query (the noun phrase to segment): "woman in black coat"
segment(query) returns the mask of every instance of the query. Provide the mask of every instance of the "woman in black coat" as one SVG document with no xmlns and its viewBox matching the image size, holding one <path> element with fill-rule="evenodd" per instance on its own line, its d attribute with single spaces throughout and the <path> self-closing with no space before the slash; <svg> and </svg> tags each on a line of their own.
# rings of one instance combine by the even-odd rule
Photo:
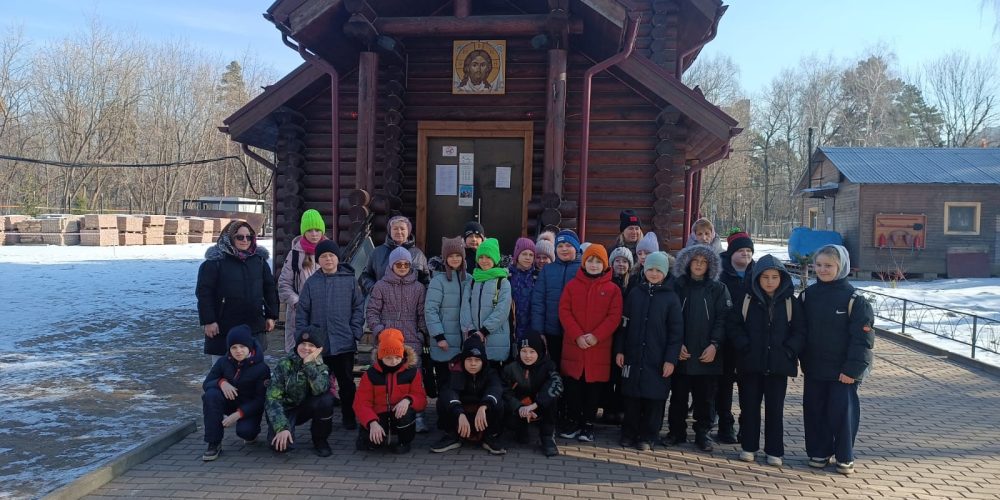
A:
<svg viewBox="0 0 1000 500">
<path fill-rule="evenodd" d="M 262 351 L 266 351 L 267 345 L 265 333 L 272 331 L 278 317 L 279 305 L 276 284 L 268 262 L 269 254 L 266 249 L 257 246 L 256 235 L 252 227 L 244 221 L 232 221 L 222 231 L 216 245 L 206 250 L 206 259 L 199 268 L 196 290 L 200 323 L 204 328 L 205 337 L 204 352 L 217 358 L 227 353 L 226 334 L 233 326 L 244 324 L 249 326 Z"/>
</svg>

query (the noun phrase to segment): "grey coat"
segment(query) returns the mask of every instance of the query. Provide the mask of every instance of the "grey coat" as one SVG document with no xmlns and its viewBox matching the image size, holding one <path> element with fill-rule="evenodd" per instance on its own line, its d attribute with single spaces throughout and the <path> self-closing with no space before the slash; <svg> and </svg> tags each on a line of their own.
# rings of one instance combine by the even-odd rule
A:
<svg viewBox="0 0 1000 500">
<path fill-rule="evenodd" d="M 307 279 L 299 293 L 299 299 L 296 308 L 296 331 L 300 331 L 310 324 L 322 327 L 327 336 L 323 355 L 328 356 L 357 351 L 356 342 L 362 338 L 364 319 L 364 298 L 354 278 L 354 270 L 350 265 L 341 263 L 334 275 L 328 275 L 321 271 L 315 272 Z"/>
<path fill-rule="evenodd" d="M 505 278 L 476 282 L 471 279 L 467 280 L 461 305 L 461 328 L 463 333 L 482 331 L 486 336 L 485 346 L 488 360 L 493 361 L 506 361 L 510 355 L 511 347 L 509 318 L 512 300 L 510 279 Z M 500 287 L 499 294 L 496 294 L 498 283 Z M 494 296 L 498 300 L 494 306 Z"/>
<path fill-rule="evenodd" d="M 461 306 L 466 284 L 473 279 L 467 273 L 460 282 L 457 273 L 453 273 L 452 279 L 449 281 L 445 272 L 437 272 L 431 281 L 427 290 L 425 304 L 425 319 L 429 335 L 433 338 L 430 347 L 430 354 L 433 360 L 439 362 L 449 361 L 461 352 L 462 334 L 461 323 Z M 436 345 L 439 340 L 445 340 L 449 345 L 448 351 L 443 350 Z"/>
</svg>

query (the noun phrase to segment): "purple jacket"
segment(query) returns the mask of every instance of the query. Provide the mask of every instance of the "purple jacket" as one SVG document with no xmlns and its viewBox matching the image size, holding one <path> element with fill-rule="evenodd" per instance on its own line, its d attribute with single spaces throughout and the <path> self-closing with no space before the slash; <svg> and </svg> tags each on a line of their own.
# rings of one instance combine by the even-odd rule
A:
<svg viewBox="0 0 1000 500">
<path fill-rule="evenodd" d="M 422 332 L 426 331 L 424 303 L 426 291 L 424 285 L 418 282 L 416 272 L 412 269 L 405 277 L 398 277 L 389 266 L 383 276 L 374 286 L 369 297 L 366 314 L 367 323 L 376 337 L 386 328 L 396 328 L 403 332 L 405 344 L 413 347 L 416 352 L 421 352 L 424 343 Z"/>
</svg>

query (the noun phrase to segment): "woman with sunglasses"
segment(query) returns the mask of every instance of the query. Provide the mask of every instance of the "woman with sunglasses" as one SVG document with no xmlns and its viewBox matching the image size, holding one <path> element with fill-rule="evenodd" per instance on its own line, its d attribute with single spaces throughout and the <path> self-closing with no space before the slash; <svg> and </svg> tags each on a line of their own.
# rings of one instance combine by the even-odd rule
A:
<svg viewBox="0 0 1000 500">
<path fill-rule="evenodd" d="M 212 363 L 229 352 L 225 337 L 233 326 L 244 324 L 248 325 L 262 350 L 266 351 L 267 347 L 265 333 L 273 330 L 279 311 L 277 290 L 271 269 L 268 263 L 269 253 L 265 248 L 257 246 L 254 229 L 246 221 L 231 221 L 221 232 L 217 243 L 206 251 L 206 260 L 200 266 L 197 280 L 196 293 L 200 323 L 203 327 L 205 336 L 204 352 L 212 356 Z"/>
<path fill-rule="evenodd" d="M 426 289 L 417 279 L 417 271 L 414 267 L 413 257 L 406 247 L 397 247 L 389 255 L 386 268 L 382 277 L 373 287 L 369 296 L 366 312 L 366 323 L 370 328 L 377 342 L 382 331 L 388 328 L 394 328 L 403 332 L 404 344 L 417 352 L 423 352 L 427 335 L 424 306 Z M 416 432 L 428 432 L 421 411 L 416 418 Z M 419 368 L 423 365 L 419 355 L 414 366 Z"/>
</svg>

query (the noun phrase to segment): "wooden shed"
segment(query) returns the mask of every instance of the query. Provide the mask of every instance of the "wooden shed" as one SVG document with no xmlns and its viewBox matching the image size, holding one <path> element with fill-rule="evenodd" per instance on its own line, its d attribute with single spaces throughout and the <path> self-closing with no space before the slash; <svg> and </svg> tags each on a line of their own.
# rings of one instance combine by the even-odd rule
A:
<svg viewBox="0 0 1000 500">
<path fill-rule="evenodd" d="M 466 221 L 480 219 L 489 236 L 499 237 L 504 252 L 510 252 L 519 234 L 533 235 L 546 223 L 577 230 L 585 240 L 607 243 L 617 235 L 619 210 L 635 207 L 647 231 L 655 229 L 664 248 L 682 248 L 697 202 L 701 169 L 726 156 L 738 122 L 679 80 L 704 45 L 713 38 L 726 7 L 717 0 L 277 0 L 264 16 L 275 24 L 285 45 L 301 54 L 304 63 L 225 120 L 224 130 L 234 141 L 277 153 L 274 218 L 276 266 L 298 232 L 299 215 L 311 207 L 333 220 L 332 235 L 344 244 L 370 220 L 376 245 L 382 240 L 387 216 L 399 212 L 413 219 L 418 243 L 428 255 L 437 255 L 441 236 L 459 235 Z"/>
<path fill-rule="evenodd" d="M 838 231 L 843 236 L 854 266 L 864 273 L 962 277 L 980 277 L 1000 273 L 1000 148 L 873 148 L 819 147 L 812 157 L 809 170 L 800 183 L 799 191 L 803 197 L 803 219 L 810 228 Z"/>
</svg>

